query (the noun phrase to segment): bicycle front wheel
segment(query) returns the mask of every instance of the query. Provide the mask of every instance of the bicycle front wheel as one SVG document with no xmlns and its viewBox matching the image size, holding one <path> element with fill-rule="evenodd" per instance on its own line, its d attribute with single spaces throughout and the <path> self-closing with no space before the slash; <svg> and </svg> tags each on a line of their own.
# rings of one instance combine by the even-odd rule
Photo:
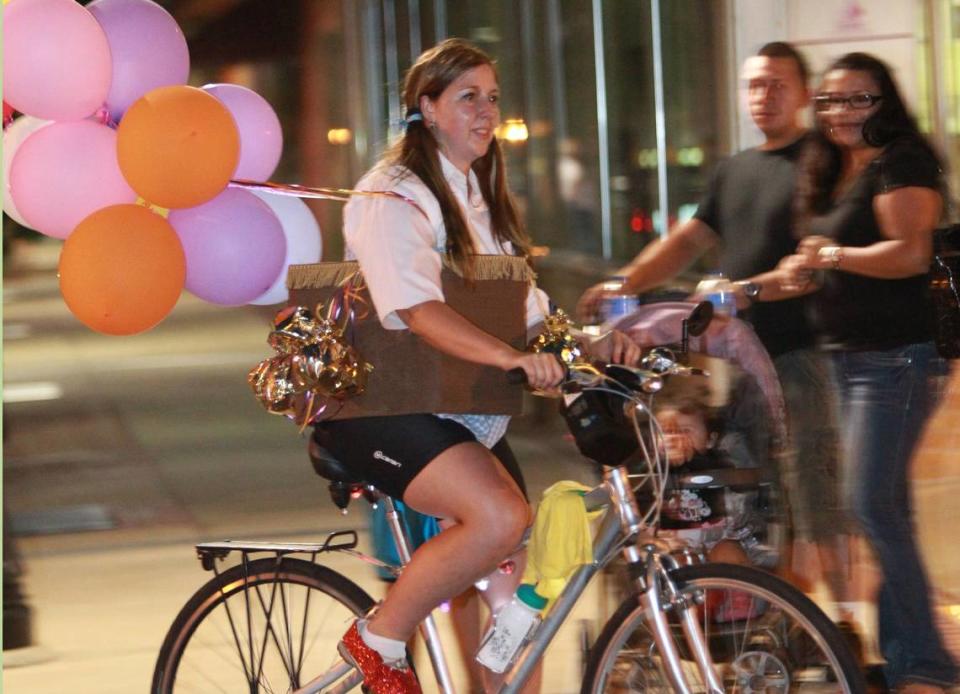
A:
<svg viewBox="0 0 960 694">
<path fill-rule="evenodd" d="M 183 607 L 166 636 L 156 664 L 151 691 L 155 694 L 186 694 L 190 692 L 291 692 L 327 670 L 338 660 L 337 644 L 353 619 L 368 612 L 375 602 L 364 590 L 343 576 L 323 566 L 298 559 L 286 557 L 260 559 L 235 566 L 207 582 Z"/>
<path fill-rule="evenodd" d="M 750 693 L 783 694 L 789 691 L 863 693 L 866 687 L 855 658 L 840 632 L 819 608 L 798 590 L 776 577 L 751 567 L 709 563 L 682 567 L 671 573 L 674 582 L 691 603 L 705 637 L 706 646 L 726 691 Z M 627 599 L 609 620 L 589 656 L 581 692 L 673 692 L 646 615 L 637 595 Z M 680 666 L 693 693 L 708 691 L 684 636 L 675 609 L 667 609 L 668 621 L 680 658 Z"/>
</svg>

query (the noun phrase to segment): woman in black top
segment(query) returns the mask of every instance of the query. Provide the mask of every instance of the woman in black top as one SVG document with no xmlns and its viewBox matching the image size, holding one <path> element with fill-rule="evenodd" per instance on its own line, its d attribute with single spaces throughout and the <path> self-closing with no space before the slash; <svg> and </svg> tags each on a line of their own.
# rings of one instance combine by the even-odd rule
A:
<svg viewBox="0 0 960 694">
<path fill-rule="evenodd" d="M 800 162 L 797 229 L 804 236 L 797 253 L 782 262 L 785 284 L 810 295 L 814 324 L 823 347 L 830 351 L 839 389 L 847 488 L 854 509 L 876 551 L 884 575 L 878 600 L 879 638 L 889 685 L 916 694 L 941 691 L 957 680 L 957 666 L 944 648 L 934 624 L 929 598 L 929 587 L 914 537 L 907 469 L 922 429 L 936 402 L 936 383 L 947 372 L 932 343 L 924 286 L 932 251 L 932 231 L 940 219 L 943 206 L 940 164 L 906 109 L 887 68 L 881 61 L 864 53 L 851 53 L 837 60 L 826 72 L 820 94 L 815 99 L 816 129 Z M 812 272 L 821 270 L 822 283 L 809 282 Z"/>
</svg>

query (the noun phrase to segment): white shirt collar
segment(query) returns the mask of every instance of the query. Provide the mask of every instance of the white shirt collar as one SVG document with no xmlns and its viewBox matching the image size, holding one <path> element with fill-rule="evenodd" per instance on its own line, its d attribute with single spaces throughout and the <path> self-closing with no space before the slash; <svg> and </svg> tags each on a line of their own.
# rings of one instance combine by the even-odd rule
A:
<svg viewBox="0 0 960 694">
<path fill-rule="evenodd" d="M 474 207 L 479 207 L 483 205 L 483 199 L 476 174 L 472 167 L 466 175 L 461 171 L 438 149 L 438 154 L 444 176 L 453 189 Z"/>
</svg>

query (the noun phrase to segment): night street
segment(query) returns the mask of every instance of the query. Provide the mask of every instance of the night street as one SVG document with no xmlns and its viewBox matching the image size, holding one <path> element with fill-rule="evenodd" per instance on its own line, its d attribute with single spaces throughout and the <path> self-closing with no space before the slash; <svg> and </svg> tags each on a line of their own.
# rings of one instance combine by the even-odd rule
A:
<svg viewBox="0 0 960 694">
<path fill-rule="evenodd" d="M 357 502 L 345 518 L 333 508 L 323 482 L 313 472 L 293 423 L 262 411 L 244 380 L 248 369 L 271 352 L 265 341 L 272 310 L 254 307 L 225 308 L 203 303 L 185 293 L 173 314 L 155 329 L 134 337 L 110 337 L 94 333 L 73 320 L 58 292 L 54 267 L 59 243 L 27 247 L 6 264 L 4 294 L 4 408 L 5 412 L 4 491 L 8 514 L 24 564 L 22 586 L 33 613 L 34 647 L 5 652 L 4 688 L 7 692 L 105 694 L 145 691 L 161 641 L 181 604 L 208 578 L 191 551 L 194 542 L 231 538 L 314 540 L 333 528 L 366 527 L 363 505 Z M 587 471 L 577 463 L 571 444 L 561 439 L 558 417 L 536 436 L 525 435 L 522 421 L 514 445 L 535 494 L 555 479 L 580 477 Z M 567 657 L 557 643 L 547 691 L 559 691 L 579 677 L 580 657 Z M 382 589 L 370 570 L 359 563 L 339 559 L 333 562 L 375 595 Z M 562 460 L 554 465 L 530 465 L 536 450 Z M 579 620 L 572 620 L 569 633 L 559 638 L 576 650 Z M 588 595 L 583 601 L 589 606 L 598 598 Z"/>
</svg>

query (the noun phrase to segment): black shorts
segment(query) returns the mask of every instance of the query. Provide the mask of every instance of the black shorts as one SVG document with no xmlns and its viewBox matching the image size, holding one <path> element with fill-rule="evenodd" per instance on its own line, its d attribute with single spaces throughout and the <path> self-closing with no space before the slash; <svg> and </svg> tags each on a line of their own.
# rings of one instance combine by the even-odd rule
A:
<svg viewBox="0 0 960 694">
<path fill-rule="evenodd" d="M 401 500 L 408 485 L 430 462 L 447 449 L 464 442 L 476 442 L 474 435 L 460 423 L 431 414 L 402 415 L 359 418 L 322 422 L 314 426 L 314 439 L 357 476 L 389 495 Z M 526 498 L 526 489 L 518 463 L 504 437 L 493 447 L 492 452 L 515 481 Z"/>
</svg>

